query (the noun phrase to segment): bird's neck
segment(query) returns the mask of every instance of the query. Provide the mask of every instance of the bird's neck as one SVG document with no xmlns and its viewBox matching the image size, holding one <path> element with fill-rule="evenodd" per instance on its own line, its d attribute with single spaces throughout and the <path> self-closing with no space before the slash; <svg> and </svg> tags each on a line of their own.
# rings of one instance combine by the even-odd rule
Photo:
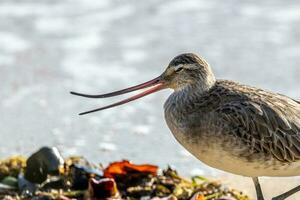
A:
<svg viewBox="0 0 300 200">
<path fill-rule="evenodd" d="M 215 85 L 216 81 L 215 77 L 213 76 L 210 77 L 204 80 L 195 81 L 194 83 L 189 84 L 182 87 L 176 88 L 174 91 L 174 93 L 178 93 L 176 94 L 181 95 L 186 96 L 183 94 L 194 95 L 201 96 L 201 94 L 205 93 L 208 91 Z"/>
<path fill-rule="evenodd" d="M 197 109 L 197 102 L 201 102 L 201 98 L 206 95 L 209 90 L 209 88 L 205 88 L 197 86 L 193 86 L 191 85 L 186 87 L 185 87 L 180 90 L 175 90 L 169 97 L 165 103 L 164 106 L 166 120 L 169 126 L 174 128 L 175 126 L 175 129 L 179 127 L 184 127 L 187 121 L 186 121 L 190 113 L 193 113 L 196 109 L 198 113 L 202 113 Z"/>
<path fill-rule="evenodd" d="M 200 78 L 196 81 L 192 83 L 179 88 L 176 88 L 165 103 L 165 110 L 168 112 L 185 112 L 193 109 L 194 103 L 196 102 L 208 93 L 212 87 L 214 87 L 216 83 L 216 80 L 212 72 L 211 74 L 210 72 L 209 76 L 203 76 L 206 78 Z"/>
<path fill-rule="evenodd" d="M 177 99 L 183 103 L 190 100 L 191 101 L 193 101 L 193 99 L 201 97 L 202 95 L 208 91 L 212 87 L 209 87 L 201 85 L 189 85 L 179 90 L 175 90 L 173 94 L 173 95 L 177 97 Z"/>
<path fill-rule="evenodd" d="M 194 104 L 196 102 L 208 93 L 213 86 L 215 85 L 216 81 L 215 81 L 208 85 L 199 84 L 195 85 L 189 85 L 185 87 L 180 90 L 175 90 L 169 98 L 166 104 L 167 107 L 172 105 L 176 104 L 177 109 L 181 110 L 182 109 L 187 110 L 185 111 L 190 110 L 190 106 L 191 108 Z"/>
</svg>

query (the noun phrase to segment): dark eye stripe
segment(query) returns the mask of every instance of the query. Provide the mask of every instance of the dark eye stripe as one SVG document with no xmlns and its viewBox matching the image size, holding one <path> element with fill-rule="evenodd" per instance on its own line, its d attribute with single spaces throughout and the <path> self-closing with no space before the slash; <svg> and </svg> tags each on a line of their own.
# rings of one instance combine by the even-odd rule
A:
<svg viewBox="0 0 300 200">
<path fill-rule="evenodd" d="M 179 67 L 175 69 L 175 72 L 179 72 L 183 70 L 183 67 Z"/>
</svg>

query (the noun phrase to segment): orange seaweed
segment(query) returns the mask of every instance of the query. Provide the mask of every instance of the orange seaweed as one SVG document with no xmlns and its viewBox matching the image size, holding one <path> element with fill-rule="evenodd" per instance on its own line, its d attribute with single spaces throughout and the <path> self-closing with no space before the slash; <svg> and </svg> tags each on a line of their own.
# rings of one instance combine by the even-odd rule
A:
<svg viewBox="0 0 300 200">
<path fill-rule="evenodd" d="M 109 165 L 105 170 L 104 168 L 104 176 L 108 178 L 113 178 L 117 175 L 125 175 L 129 173 L 130 172 L 136 172 L 140 173 L 151 174 L 154 176 L 156 176 L 157 175 L 158 167 L 154 165 L 145 164 L 139 165 L 133 164 L 128 161 L 128 160 L 124 160 L 119 162 L 114 162 Z"/>
</svg>

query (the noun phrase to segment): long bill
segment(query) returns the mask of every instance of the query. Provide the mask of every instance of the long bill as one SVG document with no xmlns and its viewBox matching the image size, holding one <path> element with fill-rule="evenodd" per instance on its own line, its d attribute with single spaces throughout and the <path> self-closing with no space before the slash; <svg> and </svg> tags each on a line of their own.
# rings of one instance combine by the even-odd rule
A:
<svg viewBox="0 0 300 200">
<path fill-rule="evenodd" d="M 160 77 L 159 77 L 150 81 L 131 87 L 121 90 L 105 94 L 95 95 L 84 94 L 75 92 L 71 92 L 71 94 L 84 97 L 91 98 L 104 98 L 116 96 L 127 93 L 142 89 L 149 88 L 149 89 L 142 92 L 133 96 L 118 102 L 102 107 L 92 110 L 80 113 L 79 115 L 83 115 L 98 111 L 99 111 L 114 107 L 130 102 L 158 91 L 165 88 L 163 82 L 162 82 Z"/>
</svg>

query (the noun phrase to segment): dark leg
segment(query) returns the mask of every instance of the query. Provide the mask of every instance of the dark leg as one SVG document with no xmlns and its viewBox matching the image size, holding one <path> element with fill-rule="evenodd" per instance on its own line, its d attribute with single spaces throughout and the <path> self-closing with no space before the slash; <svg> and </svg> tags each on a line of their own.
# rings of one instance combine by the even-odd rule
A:
<svg viewBox="0 0 300 200">
<path fill-rule="evenodd" d="M 264 200 L 263 193 L 262 192 L 258 178 L 259 177 L 253 177 L 252 179 L 254 183 L 256 191 L 257 196 L 257 200 Z M 277 200 L 276 198 L 275 200 Z"/>
<path fill-rule="evenodd" d="M 300 191 L 300 185 L 296 187 L 278 196 L 272 198 L 272 200 L 283 200 L 299 191 Z"/>
</svg>

